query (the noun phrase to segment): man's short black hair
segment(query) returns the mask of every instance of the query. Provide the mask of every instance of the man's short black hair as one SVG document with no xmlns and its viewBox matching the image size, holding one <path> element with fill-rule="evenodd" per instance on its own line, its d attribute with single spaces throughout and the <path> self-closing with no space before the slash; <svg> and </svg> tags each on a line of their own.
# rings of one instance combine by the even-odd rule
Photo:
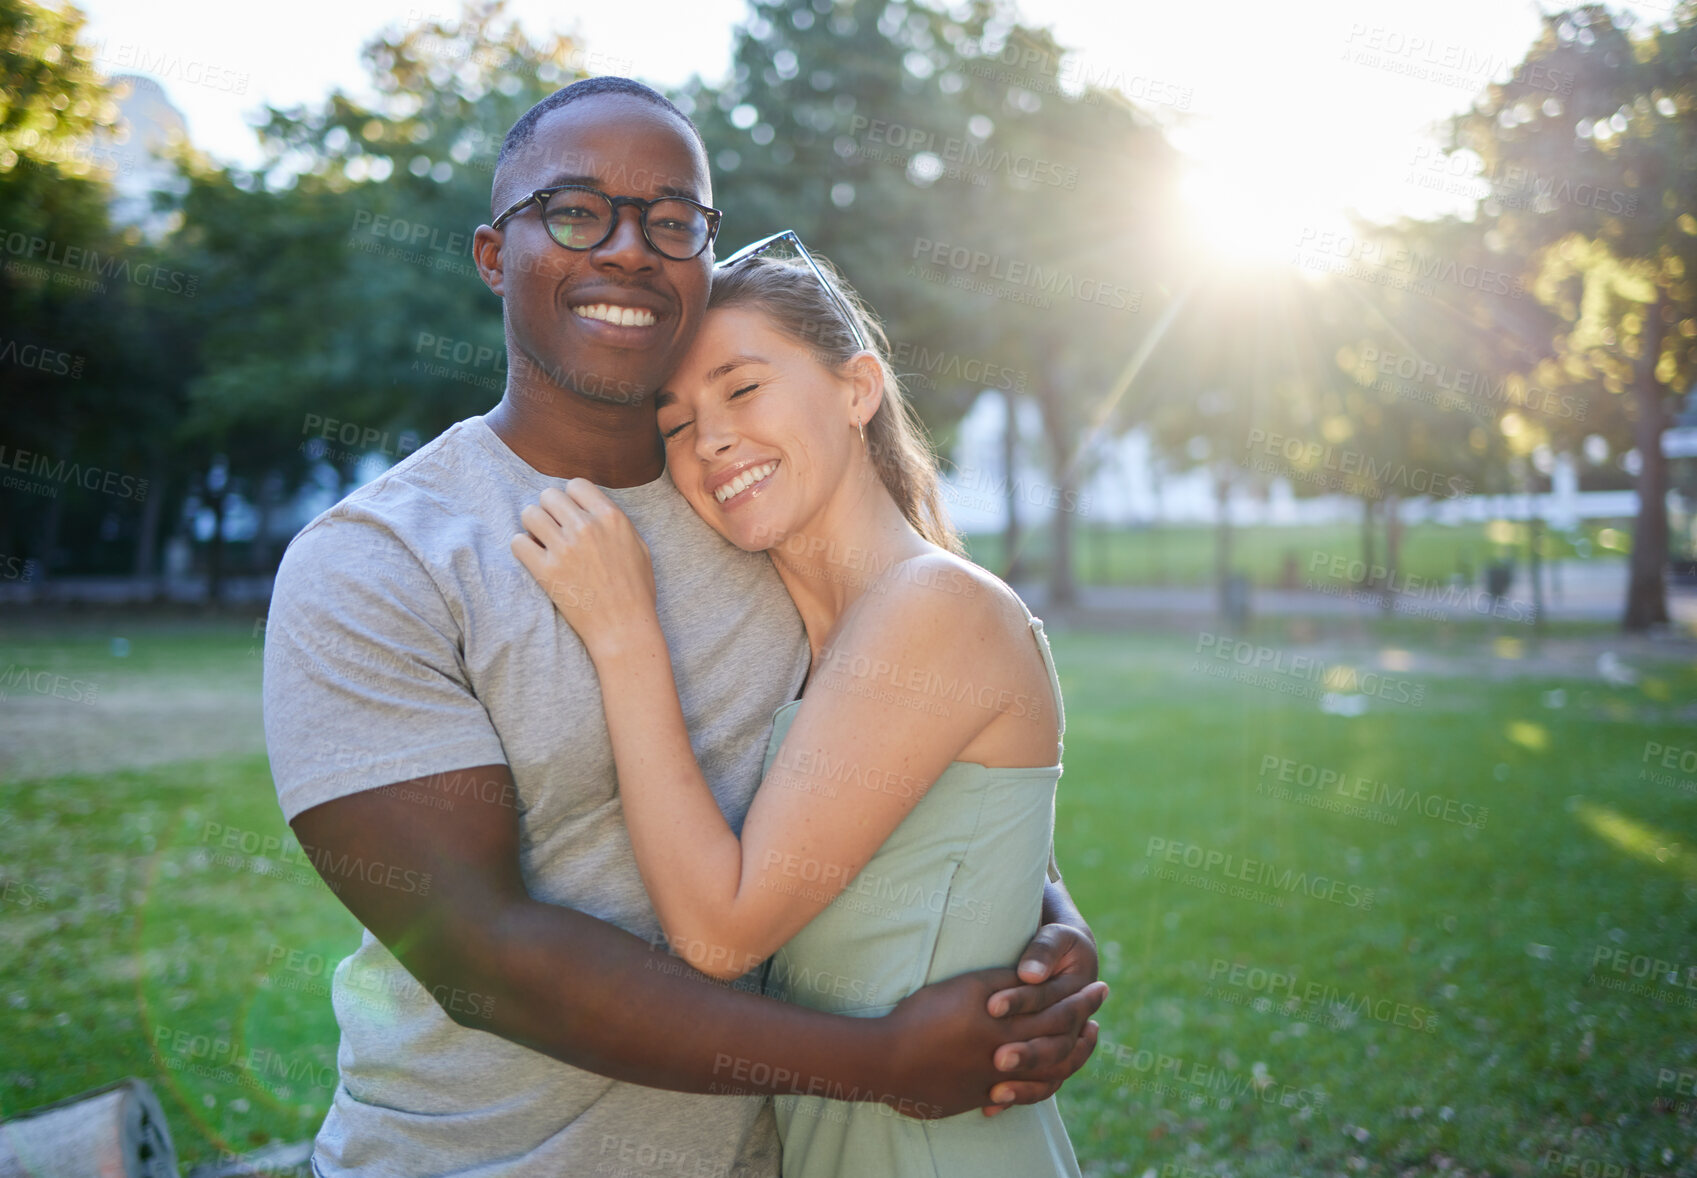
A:
<svg viewBox="0 0 1697 1178">
<path fill-rule="evenodd" d="M 625 94 L 650 102 L 673 114 L 687 126 L 705 155 L 705 144 L 699 130 L 688 116 L 667 97 L 646 84 L 627 77 L 608 75 L 585 78 L 552 93 L 534 105 L 517 120 L 507 134 L 497 159 L 497 168 L 515 154 L 521 151 L 532 141 L 538 121 L 548 113 L 578 100 L 604 94 Z"/>
</svg>

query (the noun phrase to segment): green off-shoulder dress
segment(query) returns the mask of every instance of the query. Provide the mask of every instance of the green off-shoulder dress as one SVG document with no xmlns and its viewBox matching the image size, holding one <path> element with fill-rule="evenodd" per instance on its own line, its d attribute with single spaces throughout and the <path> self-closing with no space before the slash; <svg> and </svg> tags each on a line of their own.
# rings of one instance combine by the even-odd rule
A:
<svg viewBox="0 0 1697 1178">
<path fill-rule="evenodd" d="M 875 1017 L 888 1013 L 902 997 L 930 983 L 983 967 L 1012 966 L 1038 926 L 1054 826 L 1054 800 L 1061 766 L 1005 769 L 955 761 L 941 775 L 846 890 L 776 954 L 770 964 L 766 992 L 799 1005 L 852 1016 Z M 976 1110 L 943 1119 L 912 1119 L 881 1103 L 787 1094 L 773 1098 L 782 1142 L 782 1178 L 1045 1178 L 1080 1174 L 1054 1098 L 987 1116 Z M 1027 616 L 1048 671 L 1057 717 L 1064 716 L 1053 660 L 1042 622 Z M 765 761 L 770 770 L 800 700 L 777 709 Z M 866 787 L 845 779 L 835 789 Z"/>
</svg>

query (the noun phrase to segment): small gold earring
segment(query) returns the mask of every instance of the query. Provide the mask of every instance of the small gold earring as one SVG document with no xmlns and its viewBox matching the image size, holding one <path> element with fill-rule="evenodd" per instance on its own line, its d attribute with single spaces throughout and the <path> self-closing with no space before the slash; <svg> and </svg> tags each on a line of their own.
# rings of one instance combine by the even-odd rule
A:
<svg viewBox="0 0 1697 1178">
<path fill-rule="evenodd" d="M 860 439 L 864 445 L 866 441 L 863 424 L 857 416 L 856 423 L 856 427 L 860 434 Z"/>
</svg>

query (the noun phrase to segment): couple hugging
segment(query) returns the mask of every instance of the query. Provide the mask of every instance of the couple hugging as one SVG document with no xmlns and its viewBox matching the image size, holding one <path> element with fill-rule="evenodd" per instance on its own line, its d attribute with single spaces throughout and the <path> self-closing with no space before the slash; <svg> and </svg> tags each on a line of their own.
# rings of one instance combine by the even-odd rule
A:
<svg viewBox="0 0 1697 1178">
<path fill-rule="evenodd" d="M 335 975 L 339 1080 L 312 1159 L 316 1174 L 741 1178 L 1078 1175 L 1052 1094 L 1090 1056 L 1103 997 L 1092 935 L 1059 880 L 1051 848 L 1063 711 L 1043 626 L 999 580 L 959 557 L 928 447 L 890 369 L 883 331 L 847 285 L 785 233 L 793 259 L 761 243 L 713 265 L 717 225 L 704 146 L 692 123 L 659 93 L 625 78 L 594 78 L 557 91 L 518 120 L 505 140 L 474 261 L 503 306 L 509 378 L 500 404 L 446 432 L 311 522 L 286 550 L 268 617 L 263 700 L 268 747 L 283 812 L 322 875 L 367 931 Z"/>
</svg>

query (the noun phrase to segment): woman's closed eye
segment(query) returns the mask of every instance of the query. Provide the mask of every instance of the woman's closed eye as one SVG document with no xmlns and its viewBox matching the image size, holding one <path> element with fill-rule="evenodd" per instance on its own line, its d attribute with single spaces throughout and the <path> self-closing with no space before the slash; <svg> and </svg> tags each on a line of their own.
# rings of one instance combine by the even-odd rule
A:
<svg viewBox="0 0 1697 1178">
<path fill-rule="evenodd" d="M 674 427 L 662 431 L 662 438 L 668 441 L 680 434 L 686 427 L 693 423 L 693 419 L 683 421 Z M 727 399 L 735 399 L 758 388 L 758 382 L 734 390 Z"/>
</svg>

